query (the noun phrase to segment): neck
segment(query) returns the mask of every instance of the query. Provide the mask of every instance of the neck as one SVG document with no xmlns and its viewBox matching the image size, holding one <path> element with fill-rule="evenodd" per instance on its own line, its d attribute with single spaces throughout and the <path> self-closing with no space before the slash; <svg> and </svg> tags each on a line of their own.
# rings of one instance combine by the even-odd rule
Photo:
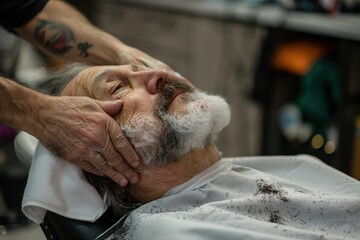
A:
<svg viewBox="0 0 360 240">
<path fill-rule="evenodd" d="M 137 169 L 140 174 L 140 178 L 139 182 L 129 187 L 130 193 L 135 200 L 141 203 L 145 203 L 159 198 L 169 190 L 174 187 L 179 185 L 189 180 L 202 171 L 211 166 L 220 160 L 219 152 L 215 146 L 209 144 L 203 149 L 193 149 L 187 154 L 183 156 L 175 162 L 160 167 L 156 167 L 149 165 L 140 165 Z"/>
</svg>

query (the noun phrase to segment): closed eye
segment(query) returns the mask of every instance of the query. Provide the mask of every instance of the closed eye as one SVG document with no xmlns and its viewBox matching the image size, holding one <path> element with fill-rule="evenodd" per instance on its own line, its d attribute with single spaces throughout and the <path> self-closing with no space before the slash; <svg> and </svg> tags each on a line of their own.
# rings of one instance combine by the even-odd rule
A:
<svg viewBox="0 0 360 240">
<path fill-rule="evenodd" d="M 122 90 L 122 88 L 126 87 L 126 86 L 123 82 L 119 82 L 115 84 L 112 89 L 111 93 L 114 94 L 115 94 Z"/>
</svg>

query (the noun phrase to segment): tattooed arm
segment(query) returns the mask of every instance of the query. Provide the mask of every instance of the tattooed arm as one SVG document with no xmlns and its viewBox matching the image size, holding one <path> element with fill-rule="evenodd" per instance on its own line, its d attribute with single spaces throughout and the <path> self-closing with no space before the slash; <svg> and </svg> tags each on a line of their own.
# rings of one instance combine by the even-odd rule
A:
<svg viewBox="0 0 360 240">
<path fill-rule="evenodd" d="M 125 44 L 113 36 L 99 29 L 93 25 L 79 12 L 64 2 L 58 1 L 49 1 L 43 10 L 34 18 L 29 22 L 23 26 L 15 29 L 19 35 L 48 54 L 67 61 L 80 61 L 95 65 L 126 64 L 143 64 L 150 67 L 171 70 L 170 67 L 142 52 Z"/>
</svg>

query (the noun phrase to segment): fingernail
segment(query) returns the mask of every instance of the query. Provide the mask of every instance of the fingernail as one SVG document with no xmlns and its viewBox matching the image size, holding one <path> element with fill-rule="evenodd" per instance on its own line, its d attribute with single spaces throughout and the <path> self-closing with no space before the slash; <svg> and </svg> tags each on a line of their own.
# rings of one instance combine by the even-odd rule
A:
<svg viewBox="0 0 360 240">
<path fill-rule="evenodd" d="M 139 176 L 138 175 L 134 175 L 131 179 L 130 182 L 133 184 L 137 183 L 139 180 Z"/>
<path fill-rule="evenodd" d="M 136 168 L 137 167 L 140 165 L 140 161 L 139 160 L 135 160 L 137 161 L 132 162 L 132 167 Z"/>
<path fill-rule="evenodd" d="M 125 179 L 123 179 L 120 181 L 120 185 L 123 187 L 125 187 L 127 185 L 128 181 Z"/>
</svg>

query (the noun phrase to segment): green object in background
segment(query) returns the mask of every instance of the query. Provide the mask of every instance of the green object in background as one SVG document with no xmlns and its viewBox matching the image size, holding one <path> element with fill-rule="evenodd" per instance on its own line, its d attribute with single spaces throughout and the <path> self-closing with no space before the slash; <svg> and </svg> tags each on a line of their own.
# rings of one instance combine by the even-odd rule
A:
<svg viewBox="0 0 360 240">
<path fill-rule="evenodd" d="M 308 73 L 301 81 L 302 87 L 298 97 L 295 102 L 295 104 L 300 110 L 302 117 L 302 122 L 312 124 L 313 134 L 319 134 L 327 138 L 327 133 L 332 121 L 333 116 L 340 102 L 341 93 L 339 80 L 339 70 L 337 65 L 325 58 L 320 60 L 315 63 Z"/>
</svg>

